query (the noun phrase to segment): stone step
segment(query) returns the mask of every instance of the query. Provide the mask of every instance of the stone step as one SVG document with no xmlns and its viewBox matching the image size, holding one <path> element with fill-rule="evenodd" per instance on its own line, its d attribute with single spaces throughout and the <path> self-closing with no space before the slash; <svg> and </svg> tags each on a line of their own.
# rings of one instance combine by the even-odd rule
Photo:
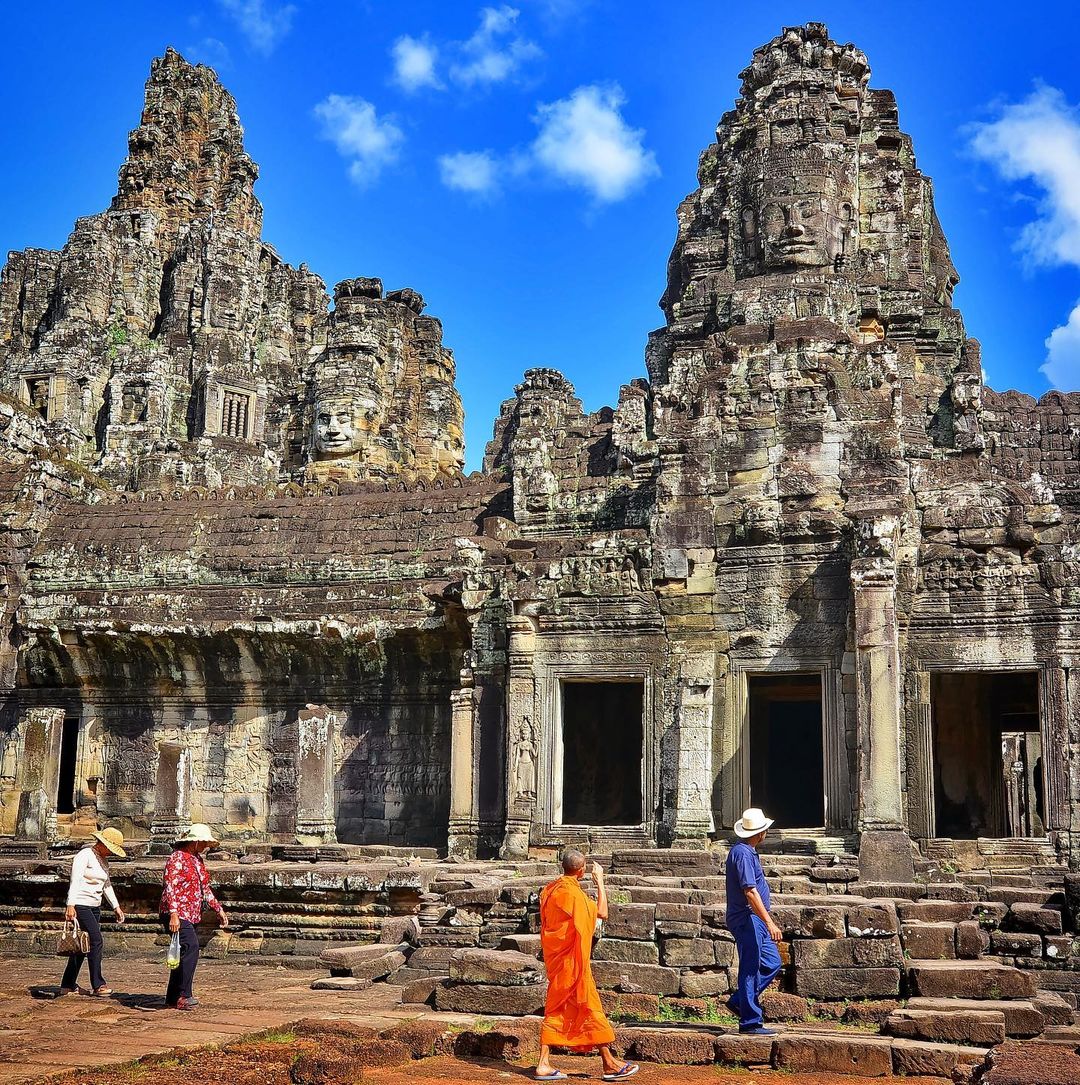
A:
<svg viewBox="0 0 1080 1085">
<path fill-rule="evenodd" d="M 990 1047 L 1004 1042 L 1006 1038 L 1005 1016 L 1003 1012 L 996 1010 L 978 1010 L 942 1011 L 905 1008 L 891 1013 L 882 1026 L 883 1032 L 900 1038 Z"/>
<path fill-rule="evenodd" d="M 979 999 L 983 1000 L 1030 999 L 1036 995 L 1035 980 L 1033 976 L 1014 967 L 984 960 L 954 961 L 950 960 L 912 962 L 908 968 L 908 979 L 913 993 L 923 997 Z"/>
<path fill-rule="evenodd" d="M 1001 1000 L 927 997 L 917 996 L 909 999 L 905 1008 L 910 1011 L 924 1011 L 941 1015 L 972 1012 L 978 1013 L 999 1012 L 1003 1015 L 1007 1037 L 1026 1039 L 1041 1035 L 1046 1026 L 1045 1018 L 1029 999 Z"/>
</svg>

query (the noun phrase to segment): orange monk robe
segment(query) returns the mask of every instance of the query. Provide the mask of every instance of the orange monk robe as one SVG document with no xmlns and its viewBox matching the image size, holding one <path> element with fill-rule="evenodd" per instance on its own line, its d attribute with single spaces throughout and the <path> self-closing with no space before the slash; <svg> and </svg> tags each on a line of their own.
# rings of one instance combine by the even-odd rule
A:
<svg viewBox="0 0 1080 1085">
<path fill-rule="evenodd" d="M 590 1048 L 615 1042 L 614 1032 L 605 1015 L 590 969 L 591 948 L 597 915 L 597 905 L 586 895 L 577 878 L 564 876 L 544 887 L 540 898 L 541 944 L 549 985 L 540 1039 L 541 1044 L 569 1048 Z"/>
</svg>

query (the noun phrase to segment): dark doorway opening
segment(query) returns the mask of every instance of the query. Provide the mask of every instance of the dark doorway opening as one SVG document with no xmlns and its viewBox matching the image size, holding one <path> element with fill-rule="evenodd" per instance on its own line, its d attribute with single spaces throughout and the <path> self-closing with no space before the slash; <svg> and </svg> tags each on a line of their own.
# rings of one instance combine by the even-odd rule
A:
<svg viewBox="0 0 1080 1085">
<path fill-rule="evenodd" d="M 56 801 L 56 810 L 58 814 L 72 814 L 75 810 L 75 788 L 79 727 L 79 718 L 65 718 L 62 725 Z"/>
<path fill-rule="evenodd" d="M 1038 672 L 944 672 L 931 675 L 934 758 L 935 835 L 957 839 L 1045 836 L 1045 799 L 1043 754 L 1040 728 Z"/>
<path fill-rule="evenodd" d="M 563 739 L 562 792 L 562 823 L 570 825 L 621 826 L 640 825 L 643 820 L 642 772 L 644 685 L 642 681 L 614 682 L 571 682 L 562 683 L 562 735 Z"/>
<path fill-rule="evenodd" d="M 815 674 L 762 675 L 749 677 L 750 739 L 750 789 L 751 805 L 762 808 L 782 828 L 813 828 L 825 825 L 824 766 L 821 675 Z"/>
</svg>

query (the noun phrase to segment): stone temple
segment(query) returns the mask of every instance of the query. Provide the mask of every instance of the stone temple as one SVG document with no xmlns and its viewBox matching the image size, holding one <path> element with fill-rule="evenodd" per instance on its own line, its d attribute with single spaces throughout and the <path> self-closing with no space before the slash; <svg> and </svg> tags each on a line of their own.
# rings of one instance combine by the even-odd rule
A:
<svg viewBox="0 0 1080 1085">
<path fill-rule="evenodd" d="M 951 301 L 958 274 L 892 93 L 870 88 L 866 56 L 814 24 L 787 30 L 753 54 L 737 101 L 698 160 L 698 188 L 681 203 L 659 327 L 644 349 L 647 377 L 630 379 L 614 406 L 587 416 L 567 379 L 552 369 L 529 369 L 497 418 L 481 472 L 466 476 L 454 358 L 419 292 L 359 276 L 328 290 L 312 271 L 287 265 L 261 236 L 261 212 L 234 102 L 211 71 L 169 51 L 155 62 L 110 209 L 78 221 L 63 250 L 12 252 L 0 279 L 0 557 L 4 572 L 0 739 L 0 831 L 9 854 L 42 853 L 107 822 L 151 848 L 189 820 L 211 823 L 227 843 L 397 845 L 515 861 L 575 841 L 591 849 L 705 848 L 751 804 L 777 818 L 779 848 L 808 853 L 859 852 L 864 880 L 906 882 L 920 857 L 984 867 L 998 854 L 1059 868 L 1080 863 L 1080 394 L 995 393 L 983 385 L 978 347 Z"/>
</svg>

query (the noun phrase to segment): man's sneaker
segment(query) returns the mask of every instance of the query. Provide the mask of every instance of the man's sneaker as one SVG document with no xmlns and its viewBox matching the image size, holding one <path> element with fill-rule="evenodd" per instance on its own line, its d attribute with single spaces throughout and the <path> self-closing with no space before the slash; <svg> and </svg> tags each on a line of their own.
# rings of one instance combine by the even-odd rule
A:
<svg viewBox="0 0 1080 1085">
<path fill-rule="evenodd" d="M 177 1000 L 177 1002 L 173 1008 L 174 1008 L 180 1011 L 191 1011 L 194 1007 L 193 1000 L 182 997 Z"/>
<path fill-rule="evenodd" d="M 744 1028 L 740 1027 L 739 1031 L 740 1035 L 763 1036 L 773 1036 L 777 1034 L 776 1030 L 770 1029 L 763 1026 L 754 1026 L 756 1027 Z"/>
<path fill-rule="evenodd" d="M 188 1007 L 197 1007 L 200 1003 L 198 998 L 194 996 L 186 999 L 186 1003 Z"/>
</svg>

